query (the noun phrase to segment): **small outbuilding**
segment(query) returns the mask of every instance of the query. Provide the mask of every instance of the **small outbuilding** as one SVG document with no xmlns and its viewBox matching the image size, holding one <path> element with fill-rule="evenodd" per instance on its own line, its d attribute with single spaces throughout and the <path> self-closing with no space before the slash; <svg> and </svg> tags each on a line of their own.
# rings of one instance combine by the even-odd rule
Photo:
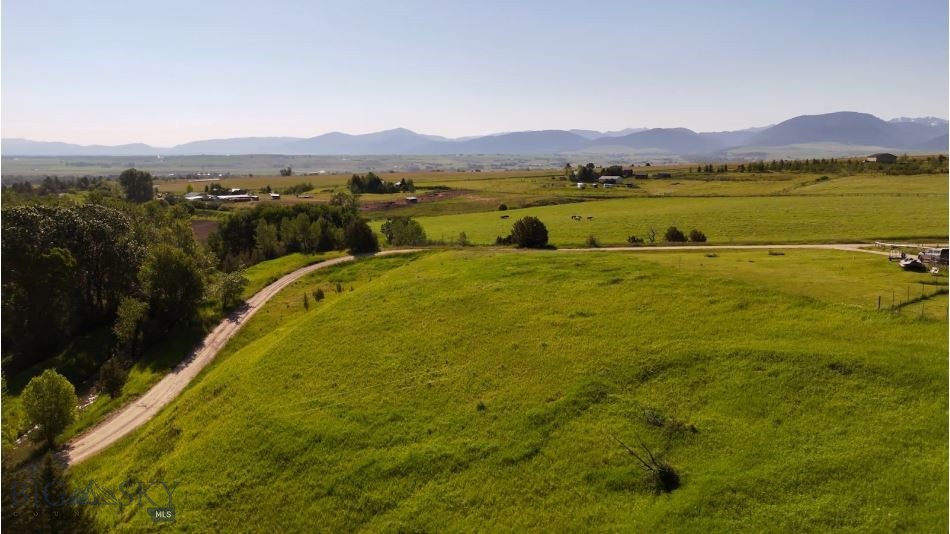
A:
<svg viewBox="0 0 950 534">
<path fill-rule="evenodd" d="M 607 176 L 602 176 L 598 178 L 598 182 L 602 184 L 609 184 L 613 185 L 620 184 L 624 181 L 622 176 L 615 176 L 605 175 Z"/>
<path fill-rule="evenodd" d="M 405 198 L 405 199 L 408 204 L 414 204 L 418 203 L 418 198 L 414 196 L 409 196 Z"/>
</svg>

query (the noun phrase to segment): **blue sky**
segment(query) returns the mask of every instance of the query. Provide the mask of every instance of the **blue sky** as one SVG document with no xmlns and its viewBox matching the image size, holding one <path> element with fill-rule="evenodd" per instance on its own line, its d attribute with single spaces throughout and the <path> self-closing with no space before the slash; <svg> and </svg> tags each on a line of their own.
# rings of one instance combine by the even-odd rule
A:
<svg viewBox="0 0 950 534">
<path fill-rule="evenodd" d="M 4 0 L 2 4 L 2 136 L 108 144 L 135 142 L 169 145 L 197 139 L 269 135 L 311 136 L 330 131 L 361 133 L 403 126 L 423 133 L 458 136 L 531 129 L 658 127 L 684 126 L 701 132 L 770 124 L 797 115 L 849 110 L 872 113 L 886 119 L 898 116 L 948 116 L 948 9 L 946 0 L 860 1 L 689 1 L 563 2 L 265 1 L 84 1 Z"/>
</svg>

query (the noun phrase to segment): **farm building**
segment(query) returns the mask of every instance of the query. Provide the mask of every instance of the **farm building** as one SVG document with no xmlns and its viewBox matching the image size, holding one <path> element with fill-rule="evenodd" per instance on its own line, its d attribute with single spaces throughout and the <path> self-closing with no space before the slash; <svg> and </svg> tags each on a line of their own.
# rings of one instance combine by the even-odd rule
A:
<svg viewBox="0 0 950 534">
<path fill-rule="evenodd" d="M 598 178 L 598 182 L 602 184 L 609 184 L 614 185 L 623 183 L 623 177 L 619 176 L 602 176 Z"/>
<path fill-rule="evenodd" d="M 897 160 L 897 156 L 893 154 L 887 153 L 876 153 L 878 154 L 873 154 L 867 157 L 865 161 L 867 162 L 888 163 L 895 163 Z"/>
<path fill-rule="evenodd" d="M 634 173 L 633 175 L 632 173 L 632 178 L 637 179 L 647 179 L 649 174 L 645 173 Z"/>
<path fill-rule="evenodd" d="M 671 178 L 673 174 L 669 173 L 657 173 L 653 176 L 656 178 Z"/>
<path fill-rule="evenodd" d="M 577 182 L 576 186 L 578 190 L 579 189 L 584 189 L 586 188 L 586 184 L 583 182 Z"/>
<path fill-rule="evenodd" d="M 413 204 L 418 203 L 418 198 L 414 196 L 410 196 L 405 198 L 405 200 L 408 202 L 406 203 Z"/>
<path fill-rule="evenodd" d="M 276 193 L 270 193 L 270 196 L 271 200 L 280 200 L 280 194 Z"/>
</svg>

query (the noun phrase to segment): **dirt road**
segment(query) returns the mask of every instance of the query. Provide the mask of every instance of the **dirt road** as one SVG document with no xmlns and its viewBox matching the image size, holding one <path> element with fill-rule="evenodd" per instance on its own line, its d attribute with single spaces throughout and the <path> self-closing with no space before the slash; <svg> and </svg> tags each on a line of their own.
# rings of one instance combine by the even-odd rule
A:
<svg viewBox="0 0 950 534">
<path fill-rule="evenodd" d="M 345 256 L 307 266 L 284 276 L 266 287 L 249 299 L 246 304 L 223 321 L 209 333 L 198 347 L 166 376 L 134 402 L 120 409 L 104 421 L 68 443 L 62 452 L 65 462 L 70 465 L 77 464 L 99 452 L 145 423 L 185 389 L 190 381 L 206 366 L 211 362 L 226 343 L 266 302 L 284 288 L 300 278 L 314 271 L 354 260 L 355 256 Z M 415 250 L 393 250 L 380 252 L 377 256 L 411 252 Z"/>
<path fill-rule="evenodd" d="M 220 323 L 187 358 L 140 398 L 119 410 L 103 422 L 89 430 L 66 445 L 63 456 L 67 464 L 76 464 L 94 455 L 145 423 L 186 388 L 189 382 L 206 366 L 213 360 L 219 351 L 236 332 L 272 297 L 285 287 L 309 273 L 314 271 L 354 260 L 354 256 L 344 256 L 305 267 L 286 275 L 263 289 L 248 300 L 246 305 Z M 648 252 L 677 250 L 744 249 L 829 249 L 887 255 L 887 252 L 865 249 L 869 244 L 780 244 L 776 245 L 704 245 L 575 249 L 557 249 L 566 252 Z M 414 252 L 418 249 L 382 251 L 377 256 Z"/>
</svg>

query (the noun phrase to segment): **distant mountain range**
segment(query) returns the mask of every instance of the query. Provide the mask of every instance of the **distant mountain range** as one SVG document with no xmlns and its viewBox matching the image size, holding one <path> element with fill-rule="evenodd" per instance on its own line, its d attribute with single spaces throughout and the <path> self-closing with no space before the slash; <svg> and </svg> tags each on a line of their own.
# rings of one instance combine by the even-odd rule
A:
<svg viewBox="0 0 950 534">
<path fill-rule="evenodd" d="M 4 138 L 0 150 L 4 156 L 108 156 L 280 154 L 285 155 L 440 155 L 505 154 L 666 154 L 679 156 L 687 159 L 739 153 L 776 153 L 775 148 L 826 145 L 838 152 L 847 152 L 850 145 L 857 151 L 872 147 L 896 151 L 948 151 L 948 121 L 934 117 L 908 118 L 903 117 L 886 121 L 869 114 L 853 112 L 838 112 L 828 114 L 799 116 L 771 126 L 743 130 L 699 133 L 685 128 L 634 128 L 610 132 L 590 130 L 552 130 L 511 132 L 456 139 L 421 134 L 402 128 L 358 135 L 333 132 L 310 138 L 278 137 L 252 137 L 195 141 L 167 148 L 138 144 L 113 146 L 85 145 Z"/>
</svg>

